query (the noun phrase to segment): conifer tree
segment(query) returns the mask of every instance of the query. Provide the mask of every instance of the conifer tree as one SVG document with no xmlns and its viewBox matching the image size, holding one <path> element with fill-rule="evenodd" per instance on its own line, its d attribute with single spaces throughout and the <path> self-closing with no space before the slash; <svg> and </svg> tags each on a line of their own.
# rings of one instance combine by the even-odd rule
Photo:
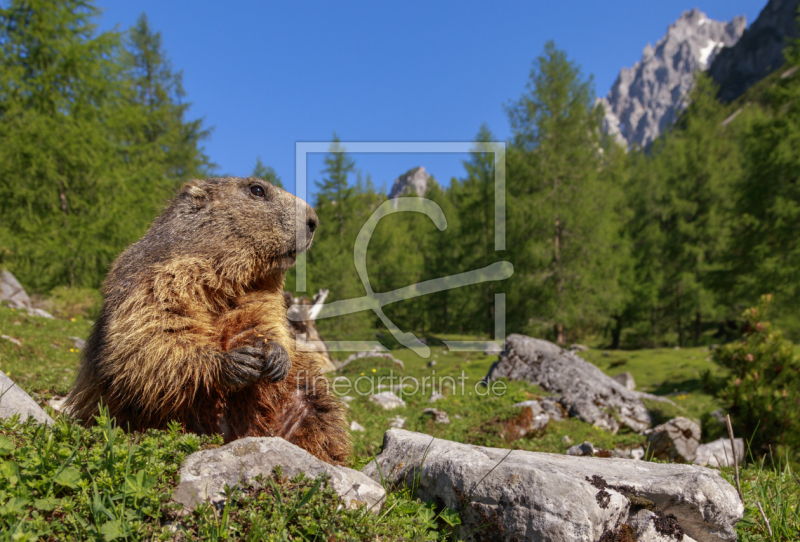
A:
<svg viewBox="0 0 800 542">
<path fill-rule="evenodd" d="M 256 164 L 251 174 L 252 177 L 258 178 L 266 181 L 282 189 L 283 187 L 282 181 L 273 168 L 264 164 L 259 156 L 256 160 Z"/>
<path fill-rule="evenodd" d="M 509 153 L 510 193 L 509 215 L 513 238 L 510 243 L 517 273 L 516 317 L 527 320 L 533 318 L 551 324 L 555 341 L 564 345 L 570 326 L 603 325 L 621 303 L 618 276 L 619 270 L 612 256 L 619 242 L 618 226 L 613 219 L 619 193 L 618 187 L 611 186 L 601 178 L 600 111 L 593 109 L 592 79 L 584 79 L 578 67 L 549 41 L 543 53 L 534 63 L 526 92 L 508 109 L 514 135 L 513 148 Z"/>
</svg>

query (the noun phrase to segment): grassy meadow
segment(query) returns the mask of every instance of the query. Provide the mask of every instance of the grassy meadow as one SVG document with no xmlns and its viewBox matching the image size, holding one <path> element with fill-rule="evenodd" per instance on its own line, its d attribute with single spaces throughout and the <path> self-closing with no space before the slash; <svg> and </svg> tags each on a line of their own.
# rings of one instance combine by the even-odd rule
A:
<svg viewBox="0 0 800 542">
<path fill-rule="evenodd" d="M 333 492 L 311 479 L 288 480 L 279 473 L 259 486 L 235 491 L 223 509 L 207 506 L 183 517 L 169 500 L 181 460 L 194 451 L 222 444 L 218 438 L 182 434 L 176 429 L 128 435 L 105 418 L 93 429 L 82 429 L 46 407 L 59 423 L 50 431 L 31 423 L 10 420 L 0 423 L 0 540 L 129 540 L 150 539 L 223 540 L 396 540 L 413 532 L 417 540 L 458 539 L 458 515 L 419 501 L 408 491 L 393 491 L 380 515 L 342 510 Z M 542 433 L 511 441 L 504 430 L 520 412 L 513 403 L 548 395 L 544 390 L 523 383 L 500 381 L 490 390 L 478 384 L 498 356 L 472 352 L 450 352 L 437 338 L 430 338 L 431 357 L 425 360 L 406 348 L 391 351 L 405 367 L 385 358 L 363 358 L 352 362 L 330 377 L 347 377 L 356 389 L 333 388 L 349 397 L 349 420 L 359 422 L 366 430 L 353 432 L 352 468 L 360 468 L 381 450 L 383 434 L 397 416 L 404 418 L 404 428 L 440 438 L 488 446 L 563 454 L 569 446 L 588 440 L 602 449 L 627 449 L 644 444 L 645 438 L 624 428 L 616 436 L 575 419 L 550 423 Z M 611 376 L 624 371 L 632 372 L 639 390 L 668 397 L 675 403 L 647 402 L 657 423 L 682 414 L 702 423 L 704 441 L 724 435 L 724 428 L 709 414 L 722 406 L 709 391 L 709 382 L 725 373 L 710 360 L 708 347 L 627 351 L 590 350 L 580 354 Z M 44 406 L 49 398 L 65 394 L 74 378 L 79 356 L 74 337 L 86 338 L 91 326 L 90 314 L 48 320 L 0 306 L 0 333 L 19 342 L 0 338 L 0 368 Z M 797 477 L 789 466 L 748 462 L 741 474 L 747 512 L 739 527 L 740 540 L 795 540 L 798 534 L 800 502 Z M 407 405 L 387 412 L 367 397 L 398 383 L 402 377 L 413 377 L 426 385 L 415 393 L 412 385 L 401 395 Z M 438 424 L 424 409 L 432 406 L 447 413 L 451 424 Z M 770 520 L 774 537 L 770 538 L 756 506 L 758 499 Z M 431 404 L 432 382 L 444 397 Z M 723 475 L 733 483 L 733 469 L 723 469 Z"/>
</svg>

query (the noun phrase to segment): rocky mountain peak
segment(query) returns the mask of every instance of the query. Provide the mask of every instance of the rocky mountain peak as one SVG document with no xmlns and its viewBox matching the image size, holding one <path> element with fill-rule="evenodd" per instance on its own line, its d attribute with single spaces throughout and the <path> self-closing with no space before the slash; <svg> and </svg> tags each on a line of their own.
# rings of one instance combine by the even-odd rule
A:
<svg viewBox="0 0 800 542">
<path fill-rule="evenodd" d="M 423 166 L 418 166 L 399 176 L 394 182 L 389 195 L 389 199 L 396 198 L 405 195 L 415 195 L 421 197 L 424 195 L 430 182 L 435 182 Z"/>
<path fill-rule="evenodd" d="M 684 99 L 691 87 L 695 73 L 700 70 L 706 70 L 716 55 L 722 48 L 732 46 L 742 35 L 746 27 L 745 17 L 737 17 L 727 23 L 710 19 L 696 8 L 685 12 L 667 28 L 667 33 L 653 46 L 649 44 L 644 48 L 641 60 L 629 68 L 623 68 L 607 96 L 597 100 L 605 109 L 603 130 L 615 136 L 622 145 L 645 147 L 655 140 L 663 129 L 674 122 L 684 105 Z"/>
<path fill-rule="evenodd" d="M 800 0 L 769 0 L 757 18 L 734 45 L 721 51 L 710 65 L 709 74 L 720 86 L 719 97 L 724 101 L 730 101 L 741 95 L 749 88 L 784 63 L 783 50 L 789 44 L 791 39 L 800 36 L 800 30 L 795 18 Z"/>
</svg>

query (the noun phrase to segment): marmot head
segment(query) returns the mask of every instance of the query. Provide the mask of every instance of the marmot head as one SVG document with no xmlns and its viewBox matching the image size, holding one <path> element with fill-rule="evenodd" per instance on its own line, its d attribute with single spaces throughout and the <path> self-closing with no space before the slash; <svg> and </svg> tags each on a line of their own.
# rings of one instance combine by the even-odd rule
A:
<svg viewBox="0 0 800 542">
<path fill-rule="evenodd" d="M 295 263 L 296 255 L 311 246 L 314 233 L 319 221 L 315 212 L 306 202 L 262 179 L 229 177 L 190 181 L 183 185 L 174 201 L 164 216 L 178 218 L 177 222 L 188 226 L 193 231 L 181 232 L 191 236 L 196 242 L 195 246 L 205 253 L 238 251 L 242 256 L 255 258 L 264 265 L 263 271 L 285 271 Z"/>
</svg>

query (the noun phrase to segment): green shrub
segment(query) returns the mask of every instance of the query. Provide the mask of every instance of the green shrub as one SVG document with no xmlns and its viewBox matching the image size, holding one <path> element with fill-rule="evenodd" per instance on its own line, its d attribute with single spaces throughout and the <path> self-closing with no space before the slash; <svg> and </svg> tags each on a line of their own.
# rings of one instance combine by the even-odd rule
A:
<svg viewBox="0 0 800 542">
<path fill-rule="evenodd" d="M 99 290 L 91 288 L 59 286 L 52 290 L 49 297 L 41 304 L 55 316 L 66 319 L 83 317 L 81 318 L 96 319 L 99 313 L 103 300 L 102 295 Z"/>
<path fill-rule="evenodd" d="M 762 296 L 758 306 L 746 310 L 743 315 L 745 330 L 740 340 L 716 349 L 714 353 L 714 361 L 730 370 L 730 376 L 718 392 L 721 399 L 726 403 L 739 437 L 752 438 L 751 446 L 754 453 L 760 454 L 768 452 L 770 447 L 779 446 L 795 450 L 800 442 L 800 361 L 795 357 L 792 344 L 765 319 L 771 299 L 770 294 Z"/>
</svg>

